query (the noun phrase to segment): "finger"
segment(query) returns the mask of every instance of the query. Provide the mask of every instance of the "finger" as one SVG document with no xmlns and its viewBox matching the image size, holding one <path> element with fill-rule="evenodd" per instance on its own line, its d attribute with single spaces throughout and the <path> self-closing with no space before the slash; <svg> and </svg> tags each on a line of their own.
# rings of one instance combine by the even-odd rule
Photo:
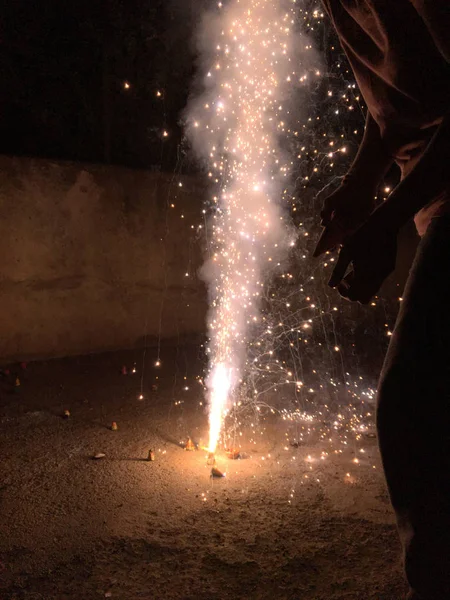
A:
<svg viewBox="0 0 450 600">
<path fill-rule="evenodd" d="M 356 301 L 362 304 L 368 304 L 381 286 L 381 284 L 374 283 L 373 279 L 365 281 L 358 280 L 354 270 L 353 269 L 341 282 L 337 287 L 339 294 L 344 298 L 350 301 Z"/>
<path fill-rule="evenodd" d="M 343 280 L 337 287 L 339 294 L 344 298 L 352 302 L 361 302 L 360 298 L 363 297 L 360 289 L 358 289 L 358 285 L 352 285 L 347 283 Z"/>
<path fill-rule="evenodd" d="M 358 302 L 361 304 L 368 304 L 373 297 L 379 289 L 379 287 L 372 284 L 363 286 L 359 284 L 356 284 L 352 286 L 343 286 L 341 283 L 338 288 L 340 295 L 352 302 Z"/>
<path fill-rule="evenodd" d="M 377 273 L 364 273 L 364 275 L 358 275 L 353 271 L 338 285 L 338 290 L 341 295 L 351 301 L 356 301 L 362 304 L 368 304 L 373 297 L 378 292 L 382 285 L 385 278 L 385 274 Z"/>
<path fill-rule="evenodd" d="M 321 221 L 322 226 L 327 226 L 331 221 L 334 211 L 335 210 L 331 207 L 327 208 L 328 207 L 324 207 L 321 212 L 320 215 L 322 222 Z"/>
<path fill-rule="evenodd" d="M 335 247 L 343 241 L 344 233 L 341 227 L 338 223 L 333 221 L 324 229 L 318 241 L 312 257 L 317 257 L 324 253 L 324 252 L 329 251 Z"/>
<path fill-rule="evenodd" d="M 327 228 L 325 228 L 322 232 L 317 243 L 315 248 L 313 252 L 313 257 L 316 258 L 320 256 L 322 254 L 327 251 L 329 243 L 328 240 L 329 234 Z"/>
<path fill-rule="evenodd" d="M 329 287 L 337 287 L 341 283 L 352 260 L 351 255 L 347 248 L 343 247 L 341 250 L 335 267 L 328 283 Z"/>
<path fill-rule="evenodd" d="M 355 274 L 353 269 L 352 271 L 342 279 L 342 281 L 338 284 L 337 289 L 340 295 L 347 300 L 351 300 L 350 296 L 351 294 L 351 289 L 352 281 Z"/>
</svg>

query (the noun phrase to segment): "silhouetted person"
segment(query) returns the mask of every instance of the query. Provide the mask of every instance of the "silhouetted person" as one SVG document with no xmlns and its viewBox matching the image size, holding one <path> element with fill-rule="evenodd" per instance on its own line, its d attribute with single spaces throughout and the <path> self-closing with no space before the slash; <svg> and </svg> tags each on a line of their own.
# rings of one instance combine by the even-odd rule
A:
<svg viewBox="0 0 450 600">
<path fill-rule="evenodd" d="M 450 600 L 450 148 L 450 64 L 450 2 L 443 0 L 323 0 L 349 60 L 368 109 L 365 133 L 355 161 L 340 188 L 325 201 L 322 214 L 324 230 L 315 252 L 316 256 L 339 245 L 341 249 L 330 283 L 346 298 L 364 303 L 369 301 L 395 266 L 397 232 L 412 216 L 422 238 L 409 277 L 379 383 L 377 417 L 379 440 L 385 474 L 404 552 L 406 574 L 411 590 L 408 598 L 416 600 Z M 385 202 L 374 211 L 374 197 L 385 173 L 395 161 L 400 167 L 403 180 Z"/>
</svg>

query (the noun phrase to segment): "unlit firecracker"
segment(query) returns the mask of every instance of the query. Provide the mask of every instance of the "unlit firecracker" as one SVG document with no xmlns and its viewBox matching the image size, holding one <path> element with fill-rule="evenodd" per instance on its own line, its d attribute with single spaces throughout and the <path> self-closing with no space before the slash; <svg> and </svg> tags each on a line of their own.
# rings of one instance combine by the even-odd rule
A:
<svg viewBox="0 0 450 600">
<path fill-rule="evenodd" d="M 118 430 L 118 426 L 116 422 L 112 422 L 111 426 L 111 430 L 113 431 L 117 431 Z"/>
<path fill-rule="evenodd" d="M 127 367 L 124 365 L 121 370 L 122 375 L 127 375 L 128 373 Z"/>
<path fill-rule="evenodd" d="M 104 453 L 98 453 L 93 456 L 94 461 L 95 460 L 99 460 L 102 459 L 106 457 L 106 454 Z"/>
<path fill-rule="evenodd" d="M 150 462 L 156 461 L 155 460 L 155 455 L 153 450 L 151 448 L 148 453 L 148 458 L 146 459 Z"/>
<path fill-rule="evenodd" d="M 221 478 L 225 477 L 225 473 L 221 472 L 217 467 L 213 467 L 211 470 L 211 477 L 216 478 Z"/>
</svg>

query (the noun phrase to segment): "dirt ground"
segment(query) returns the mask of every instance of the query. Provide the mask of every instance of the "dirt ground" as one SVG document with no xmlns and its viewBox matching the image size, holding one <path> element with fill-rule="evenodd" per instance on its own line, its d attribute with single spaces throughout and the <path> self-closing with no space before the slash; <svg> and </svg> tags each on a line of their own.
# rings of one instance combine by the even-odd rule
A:
<svg viewBox="0 0 450 600">
<path fill-rule="evenodd" d="M 203 369 L 195 347 L 163 349 L 160 367 L 155 367 L 155 350 L 131 351 L 34 363 L 13 369 L 1 381 L 0 441 L 1 463 L 0 494 L 0 600 L 86 600 L 108 598 L 116 600 L 159 599 L 399 600 L 405 591 L 401 571 L 400 548 L 384 484 L 374 435 L 363 435 L 358 442 L 338 433 L 330 437 L 318 423 L 300 423 L 275 415 L 244 427 L 239 438 L 244 459 L 230 460 L 223 452 L 218 454 L 218 467 L 227 473 L 223 479 L 211 479 L 205 451 L 186 452 L 180 444 L 189 435 L 197 442 L 208 437 L 201 388 L 197 379 Z M 136 373 L 121 375 L 123 364 L 131 370 L 136 360 Z M 145 461 L 150 448 L 155 451 L 155 462 Z M 144 368 L 143 397 L 140 401 L 142 364 Z M 92 457 L 99 451 L 107 456 L 96 461 Z M 294 444 L 302 431 L 303 443 Z M 109 427 L 117 421 L 117 432 Z M 21 386 L 14 386 L 18 374 Z"/>
</svg>

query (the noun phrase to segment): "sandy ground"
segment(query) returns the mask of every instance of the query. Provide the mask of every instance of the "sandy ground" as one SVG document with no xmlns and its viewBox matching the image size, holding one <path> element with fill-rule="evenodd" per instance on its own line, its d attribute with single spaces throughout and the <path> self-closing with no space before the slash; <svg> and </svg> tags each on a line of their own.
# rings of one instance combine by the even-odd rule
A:
<svg viewBox="0 0 450 600">
<path fill-rule="evenodd" d="M 145 358 L 144 400 L 140 400 L 142 350 L 29 364 L 25 370 L 18 367 L 1 384 L 0 441 L 1 463 L 0 496 L 0 599 L 88 600 L 109 597 L 116 600 L 163 599 L 399 600 L 405 591 L 401 573 L 400 549 L 383 481 L 375 438 L 363 435 L 358 443 L 338 435 L 330 441 L 318 424 L 299 424 L 274 416 L 243 428 L 239 442 L 247 458 L 233 461 L 220 452 L 217 465 L 227 473 L 223 479 L 211 479 L 205 451 L 186 452 L 179 444 L 190 434 L 196 442 L 207 437 L 201 387 L 195 379 L 202 372 L 195 348 L 168 348 L 163 351 L 161 367 L 154 368 L 155 352 L 149 349 Z M 137 374 L 121 375 L 123 364 L 131 368 L 136 360 Z M 297 447 L 291 444 L 302 430 L 304 442 Z M 144 460 L 151 447 L 157 456 L 154 462 Z M 107 454 L 103 460 L 91 459 L 98 451 Z M 117 422 L 119 431 L 110 431 L 112 420 Z M 13 386 L 17 370 L 21 386 Z M 62 418 L 65 409 L 71 411 L 68 419 Z"/>
</svg>

